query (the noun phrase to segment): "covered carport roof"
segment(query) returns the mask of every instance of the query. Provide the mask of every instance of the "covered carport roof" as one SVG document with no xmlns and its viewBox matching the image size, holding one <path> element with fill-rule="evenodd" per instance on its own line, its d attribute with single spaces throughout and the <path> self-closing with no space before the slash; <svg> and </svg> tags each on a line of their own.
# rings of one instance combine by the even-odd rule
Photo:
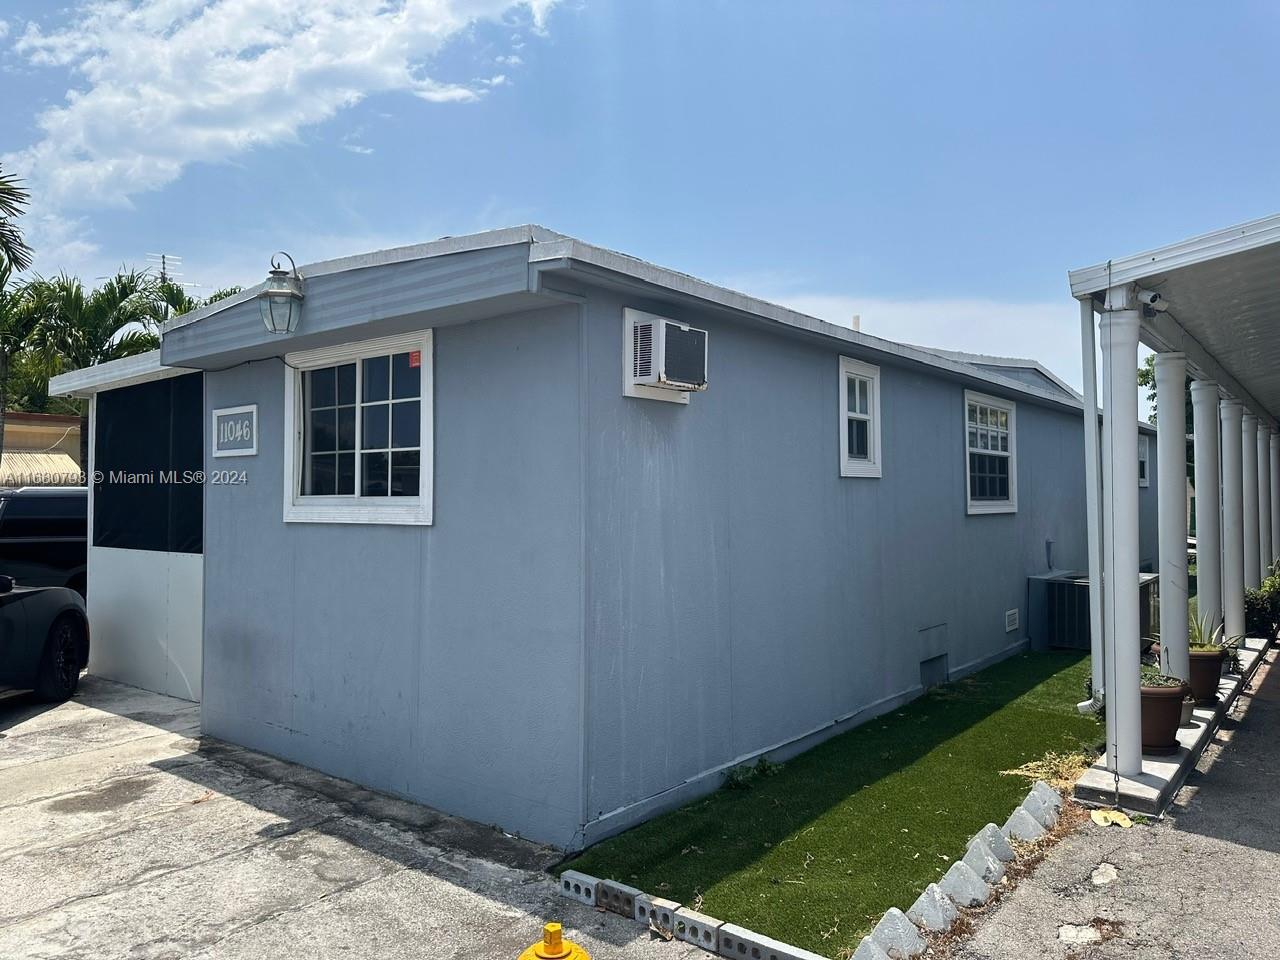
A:
<svg viewBox="0 0 1280 960">
<path fill-rule="evenodd" d="M 1224 392 L 1240 401 L 1275 430 L 1280 408 L 1280 292 L 1280 214 L 1214 232 L 1152 250 L 1068 272 L 1073 296 L 1101 300 L 1107 289 L 1131 284 L 1159 293 L 1166 310 L 1143 309 L 1140 338 L 1151 350 L 1184 352 L 1192 376 L 1217 381 Z"/>
</svg>

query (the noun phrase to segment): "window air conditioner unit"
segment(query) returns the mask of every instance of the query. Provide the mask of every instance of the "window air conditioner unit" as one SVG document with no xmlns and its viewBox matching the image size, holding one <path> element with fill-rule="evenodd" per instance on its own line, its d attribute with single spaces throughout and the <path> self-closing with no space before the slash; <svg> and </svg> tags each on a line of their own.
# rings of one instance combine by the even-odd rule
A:
<svg viewBox="0 0 1280 960">
<path fill-rule="evenodd" d="M 707 388 L 707 331 L 665 318 L 637 313 L 632 320 L 632 375 L 634 384 L 676 391 L 701 391 Z"/>
</svg>

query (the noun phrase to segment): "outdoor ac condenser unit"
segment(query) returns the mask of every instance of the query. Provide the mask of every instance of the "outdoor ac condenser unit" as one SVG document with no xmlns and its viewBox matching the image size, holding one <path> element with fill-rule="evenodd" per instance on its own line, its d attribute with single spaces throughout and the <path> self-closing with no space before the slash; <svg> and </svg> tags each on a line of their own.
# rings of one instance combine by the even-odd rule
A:
<svg viewBox="0 0 1280 960">
<path fill-rule="evenodd" d="M 701 391 L 707 388 L 707 331 L 669 319 L 637 312 L 631 318 L 632 356 L 632 376 L 634 384 L 678 391 Z"/>
</svg>

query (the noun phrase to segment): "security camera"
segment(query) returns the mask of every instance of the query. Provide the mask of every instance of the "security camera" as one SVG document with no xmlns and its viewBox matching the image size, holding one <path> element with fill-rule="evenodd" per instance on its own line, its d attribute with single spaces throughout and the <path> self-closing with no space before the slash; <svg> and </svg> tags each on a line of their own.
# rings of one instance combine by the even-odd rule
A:
<svg viewBox="0 0 1280 960">
<path fill-rule="evenodd" d="M 1155 308 L 1161 302 L 1162 298 L 1160 292 L 1142 289 L 1137 290 L 1137 298 L 1141 304 Z"/>
</svg>

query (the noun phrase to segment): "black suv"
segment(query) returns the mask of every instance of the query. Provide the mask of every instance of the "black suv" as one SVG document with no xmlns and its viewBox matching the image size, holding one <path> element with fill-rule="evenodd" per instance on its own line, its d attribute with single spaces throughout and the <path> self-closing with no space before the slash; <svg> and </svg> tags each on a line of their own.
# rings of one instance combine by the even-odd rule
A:
<svg viewBox="0 0 1280 960">
<path fill-rule="evenodd" d="M 10 576 L 21 586 L 54 586 L 69 587 L 84 597 L 86 588 L 87 544 L 87 487 L 24 487 L 19 489 L 0 490 L 0 574 Z"/>
</svg>

